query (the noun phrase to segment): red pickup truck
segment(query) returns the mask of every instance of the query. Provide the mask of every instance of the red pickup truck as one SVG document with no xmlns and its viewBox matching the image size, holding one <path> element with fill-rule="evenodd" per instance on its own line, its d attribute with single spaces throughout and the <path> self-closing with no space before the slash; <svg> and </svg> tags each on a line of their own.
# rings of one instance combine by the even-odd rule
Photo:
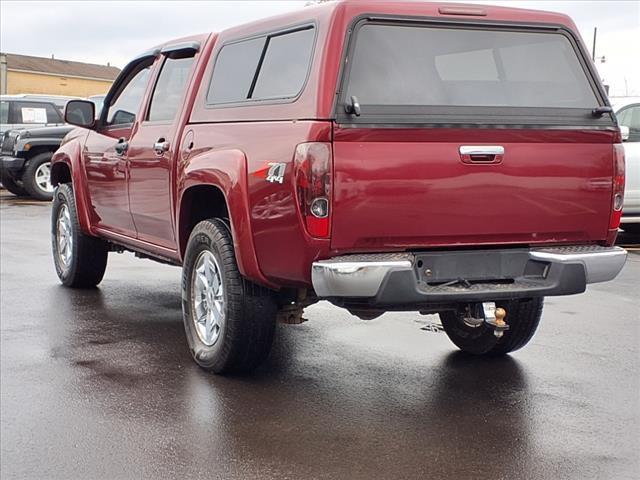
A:
<svg viewBox="0 0 640 480">
<path fill-rule="evenodd" d="M 612 280 L 625 263 L 626 251 L 613 245 L 620 220 L 624 183 L 624 160 L 620 131 L 597 74 L 572 21 L 565 15 L 508 8 L 420 3 L 345 1 L 317 6 L 213 34 L 193 36 L 166 43 L 135 58 L 122 71 L 105 100 L 100 118 L 94 122 L 93 103 L 73 100 L 66 106 L 65 121 L 77 125 L 53 157 L 51 180 L 56 187 L 52 216 L 52 244 L 56 270 L 64 286 L 93 287 L 102 280 L 109 252 L 133 251 L 139 256 L 182 267 L 183 317 L 189 346 L 198 365 L 218 373 L 252 370 L 268 355 L 277 321 L 300 323 L 303 309 L 323 298 L 366 320 L 396 309 L 439 314 L 445 331 L 458 348 L 475 354 L 502 355 L 526 345 L 538 327 L 544 296 L 578 294 L 590 283 Z"/>
</svg>

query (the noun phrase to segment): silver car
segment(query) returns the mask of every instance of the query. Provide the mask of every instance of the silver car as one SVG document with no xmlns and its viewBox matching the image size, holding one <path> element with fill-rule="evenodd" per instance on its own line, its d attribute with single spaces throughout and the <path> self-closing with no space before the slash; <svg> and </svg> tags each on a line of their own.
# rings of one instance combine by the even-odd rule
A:
<svg viewBox="0 0 640 480">
<path fill-rule="evenodd" d="M 623 143 L 625 152 L 626 170 L 625 190 L 621 228 L 627 232 L 640 234 L 640 97 L 627 97 L 625 98 L 615 98 L 611 99 L 619 124 L 623 133 Z"/>
</svg>

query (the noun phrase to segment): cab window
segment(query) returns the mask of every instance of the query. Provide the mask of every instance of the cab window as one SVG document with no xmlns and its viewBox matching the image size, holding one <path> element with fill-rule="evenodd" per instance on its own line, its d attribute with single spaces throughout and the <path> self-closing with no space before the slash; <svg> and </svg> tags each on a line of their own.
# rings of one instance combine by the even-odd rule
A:
<svg viewBox="0 0 640 480">
<path fill-rule="evenodd" d="M 140 64 L 138 68 L 131 73 L 127 81 L 119 89 L 115 96 L 111 101 L 107 113 L 106 120 L 107 124 L 112 126 L 119 125 L 126 125 L 134 123 L 148 83 L 153 59 Z"/>
</svg>

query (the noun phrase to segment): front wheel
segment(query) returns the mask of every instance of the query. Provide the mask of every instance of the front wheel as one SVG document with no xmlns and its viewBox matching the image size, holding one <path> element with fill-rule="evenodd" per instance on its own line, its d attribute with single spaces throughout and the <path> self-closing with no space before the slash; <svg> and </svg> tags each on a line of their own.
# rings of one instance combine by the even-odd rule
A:
<svg viewBox="0 0 640 480">
<path fill-rule="evenodd" d="M 103 240 L 84 234 L 80 227 L 76 209 L 75 197 L 71 184 L 61 184 L 56 188 L 52 208 L 52 250 L 56 272 L 64 286 L 78 288 L 88 288 L 95 287 L 102 279 L 106 269 L 108 253 L 108 246 Z"/>
<path fill-rule="evenodd" d="M 458 348 L 468 353 L 479 355 L 503 355 L 521 348 L 531 340 L 538 326 L 541 317 L 543 306 L 543 297 L 497 302 L 495 306 L 504 308 L 507 313 L 505 320 L 509 326 L 500 339 L 494 335 L 494 330 L 483 322 L 479 324 L 474 324 L 465 320 L 465 310 L 463 306 L 454 311 L 446 311 L 439 314 L 444 330 L 449 338 Z"/>
<path fill-rule="evenodd" d="M 193 358 L 201 367 L 216 373 L 248 372 L 259 366 L 268 356 L 273 341 L 277 307 L 272 292 L 252 283 L 241 276 L 236 263 L 232 238 L 227 226 L 220 219 L 210 219 L 198 223 L 190 235 L 185 255 L 182 279 L 182 295 L 183 317 L 186 336 Z"/>
<path fill-rule="evenodd" d="M 50 177 L 51 169 L 51 162 L 52 152 L 43 152 L 31 158 L 23 174 L 22 181 L 25 189 L 29 195 L 38 200 L 49 201 L 53 198 L 53 188 Z"/>
</svg>

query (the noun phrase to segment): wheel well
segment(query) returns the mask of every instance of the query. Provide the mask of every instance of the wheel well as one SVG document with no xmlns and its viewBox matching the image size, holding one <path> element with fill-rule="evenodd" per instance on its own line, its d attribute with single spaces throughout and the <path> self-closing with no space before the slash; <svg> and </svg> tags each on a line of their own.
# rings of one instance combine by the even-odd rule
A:
<svg viewBox="0 0 640 480">
<path fill-rule="evenodd" d="M 229 221 L 229 216 L 227 204 L 224 195 L 220 189 L 214 186 L 208 185 L 198 185 L 190 188 L 184 192 L 180 206 L 179 223 L 179 242 L 181 254 L 183 257 L 185 252 L 187 243 L 191 232 L 197 223 L 208 218 L 220 218 Z"/>
<path fill-rule="evenodd" d="M 51 170 L 51 184 L 56 186 L 62 183 L 71 183 L 72 181 L 71 172 L 69 167 L 66 163 L 62 162 L 57 162 L 52 165 Z"/>
</svg>

